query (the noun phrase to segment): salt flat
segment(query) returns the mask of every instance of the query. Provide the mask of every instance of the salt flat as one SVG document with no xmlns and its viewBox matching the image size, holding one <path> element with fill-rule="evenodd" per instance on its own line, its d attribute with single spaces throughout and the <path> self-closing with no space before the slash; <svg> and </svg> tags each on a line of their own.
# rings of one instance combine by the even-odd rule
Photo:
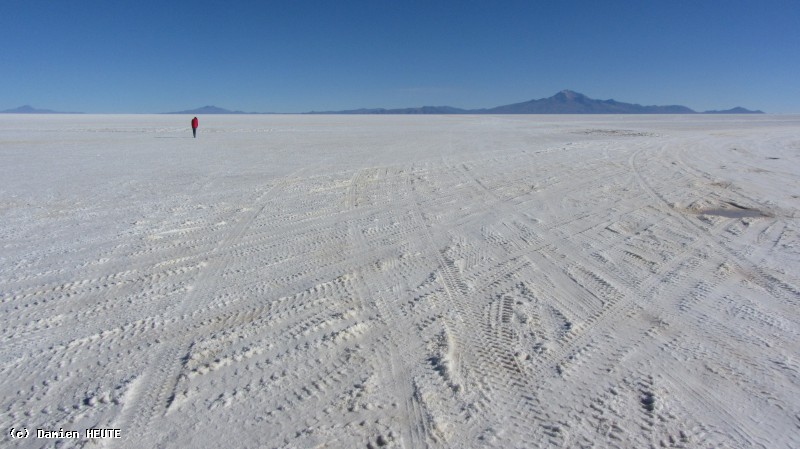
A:
<svg viewBox="0 0 800 449">
<path fill-rule="evenodd" d="M 797 448 L 800 441 L 800 116 L 202 116 L 195 140 L 184 116 L 0 115 L 0 362 L 3 447 L 345 448 L 686 447 Z M 117 428 L 122 438 L 85 439 L 86 428 Z M 36 438 L 36 429 L 80 432 L 73 438 Z M 11 439 L 10 428 L 30 430 L 29 438 Z"/>
</svg>

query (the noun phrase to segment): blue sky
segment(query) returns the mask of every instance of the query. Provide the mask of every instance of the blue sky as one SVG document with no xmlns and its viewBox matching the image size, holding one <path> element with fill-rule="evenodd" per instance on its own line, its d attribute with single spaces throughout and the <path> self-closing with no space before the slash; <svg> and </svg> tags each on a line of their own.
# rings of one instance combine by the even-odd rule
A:
<svg viewBox="0 0 800 449">
<path fill-rule="evenodd" d="M 26 104 L 41 108 L 96 113 L 149 113 L 182 110 L 208 105 L 257 112 L 297 112 L 359 108 L 446 105 L 467 108 L 489 107 L 550 96 L 563 89 L 572 89 L 592 97 L 644 104 L 681 104 L 697 110 L 722 109 L 739 106 L 779 113 L 800 112 L 800 1 L 757 0 L 519 1 L 428 1 L 377 0 L 299 1 L 1 0 L 0 5 L 0 111 Z"/>
</svg>

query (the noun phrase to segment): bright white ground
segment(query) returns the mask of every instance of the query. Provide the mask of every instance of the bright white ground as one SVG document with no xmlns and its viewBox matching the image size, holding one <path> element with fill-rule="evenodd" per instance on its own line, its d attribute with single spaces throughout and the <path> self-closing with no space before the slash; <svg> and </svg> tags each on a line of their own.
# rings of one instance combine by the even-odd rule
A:
<svg viewBox="0 0 800 449">
<path fill-rule="evenodd" d="M 467 448 L 562 447 L 800 447 L 800 116 L 202 116 L 197 140 L 190 137 L 189 116 L 30 116 L 0 115 L 0 404 L 3 447 L 54 447 L 60 441 L 37 439 L 34 430 L 121 428 L 121 440 L 64 439 L 61 447 Z M 29 439 L 11 440 L 9 428 L 33 431 Z"/>
</svg>

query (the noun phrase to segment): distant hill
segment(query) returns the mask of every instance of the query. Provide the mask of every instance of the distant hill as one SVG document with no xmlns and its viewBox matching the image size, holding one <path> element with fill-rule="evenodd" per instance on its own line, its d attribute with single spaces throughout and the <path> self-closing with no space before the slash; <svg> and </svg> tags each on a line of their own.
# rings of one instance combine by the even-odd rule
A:
<svg viewBox="0 0 800 449">
<path fill-rule="evenodd" d="M 715 110 L 705 111 L 704 114 L 764 114 L 764 112 L 759 110 L 752 111 L 741 107 L 736 107 L 731 109 L 725 110 Z"/>
<path fill-rule="evenodd" d="M 0 113 L 19 114 L 81 114 L 77 112 L 63 112 L 55 111 L 47 109 L 38 109 L 33 107 L 29 105 L 25 105 L 17 108 L 0 111 Z"/>
<path fill-rule="evenodd" d="M 537 99 L 485 109 L 462 109 L 446 106 L 428 106 L 416 108 L 388 109 L 361 109 L 340 111 L 318 112 L 310 112 L 314 114 L 693 114 L 697 112 L 685 106 L 678 105 L 656 106 L 646 106 L 609 100 L 599 100 L 590 98 L 583 94 L 568 90 L 564 90 L 548 98 Z M 752 111 L 742 108 L 736 108 L 726 111 L 709 111 L 705 113 L 726 113 L 730 114 L 749 113 L 763 113 L 759 111 Z"/>
<path fill-rule="evenodd" d="M 175 112 L 169 112 L 165 114 L 185 114 L 189 115 L 206 114 L 253 114 L 248 112 L 238 111 L 233 111 L 222 108 L 210 105 L 190 110 L 181 111 Z"/>
</svg>

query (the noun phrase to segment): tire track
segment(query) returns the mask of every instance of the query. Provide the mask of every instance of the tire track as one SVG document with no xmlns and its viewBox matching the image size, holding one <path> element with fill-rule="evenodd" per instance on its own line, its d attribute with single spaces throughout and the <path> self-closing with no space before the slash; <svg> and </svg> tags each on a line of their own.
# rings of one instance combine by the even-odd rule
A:
<svg viewBox="0 0 800 449">
<path fill-rule="evenodd" d="M 800 289 L 795 288 L 766 273 L 762 267 L 753 263 L 741 254 L 709 236 L 708 231 L 687 217 L 673 211 L 669 205 L 642 176 L 636 165 L 636 159 L 643 150 L 639 150 L 631 155 L 629 162 L 634 173 L 643 189 L 656 201 L 663 212 L 692 229 L 696 230 L 699 237 L 727 255 L 744 271 L 751 272 L 761 286 L 782 299 L 794 302 L 800 295 Z"/>
<path fill-rule="evenodd" d="M 445 296 L 450 306 L 450 312 L 444 315 L 445 322 L 459 344 L 464 346 L 466 354 L 474 352 L 477 358 L 474 365 L 464 368 L 477 370 L 474 376 L 480 378 L 487 376 L 494 380 L 482 386 L 491 393 L 484 397 L 491 398 L 491 402 L 507 405 L 515 403 L 515 412 L 509 413 L 507 409 L 501 415 L 510 420 L 515 430 L 514 437 L 530 442 L 543 440 L 548 429 L 546 425 L 539 427 L 530 424 L 540 422 L 541 408 L 530 393 L 536 389 L 528 383 L 528 378 L 516 357 L 509 349 L 487 335 L 482 323 L 482 318 L 469 302 L 467 286 L 454 274 L 453 262 L 448 262 L 439 249 L 431 232 L 431 227 L 422 216 L 418 203 L 414 202 L 416 206 L 412 211 L 415 222 L 422 224 L 426 244 L 437 266 L 437 278 L 443 287 Z M 473 422 L 473 430 L 467 433 L 463 439 L 467 445 L 486 428 Z M 501 417 L 499 409 L 497 418 L 483 417 L 484 426 Z M 415 189 L 413 183 L 409 180 L 407 189 L 414 193 Z M 550 439 L 559 440 L 558 432 L 551 432 Z M 476 334 L 475 329 L 484 329 Z"/>
<path fill-rule="evenodd" d="M 173 394 L 178 381 L 177 377 L 182 365 L 181 359 L 192 336 L 187 334 L 178 340 L 160 344 L 149 358 L 146 368 L 137 384 L 142 393 L 133 398 L 136 403 L 125 410 L 132 415 L 120 415 L 115 425 L 119 428 L 126 428 L 145 442 L 150 435 L 148 430 L 153 419 L 166 412 L 171 402 L 169 395 Z M 294 172 L 275 183 L 259 197 L 257 208 L 251 216 L 237 224 L 230 234 L 211 252 L 210 256 L 224 251 L 241 238 L 248 228 L 263 211 L 269 203 L 269 194 L 288 183 L 290 178 L 300 173 L 302 169 Z M 194 286 L 176 307 L 174 316 L 182 316 L 188 306 L 203 298 L 214 290 L 225 264 L 224 259 L 210 267 L 207 275 L 198 278 L 199 285 Z"/>
<path fill-rule="evenodd" d="M 629 302 L 620 304 L 621 299 L 632 297 L 635 290 L 649 292 L 663 276 L 668 276 L 672 273 L 679 273 L 683 270 L 680 266 L 685 256 L 691 252 L 703 247 L 706 242 L 698 239 L 674 257 L 667 263 L 662 265 L 641 285 L 626 286 L 624 295 L 612 302 L 611 308 L 605 307 L 599 315 L 594 315 L 587 320 L 587 324 L 581 327 L 579 336 L 570 336 L 570 341 L 561 348 L 548 354 L 544 363 L 535 368 L 531 374 L 535 376 L 542 374 L 543 367 L 550 366 L 554 363 L 560 364 L 559 360 L 565 360 L 568 354 L 574 354 L 573 348 L 583 348 L 589 335 L 597 335 L 603 327 L 597 327 L 602 324 L 604 326 L 616 321 L 614 318 L 619 317 L 623 314 L 629 314 L 637 305 Z M 644 297 L 652 297 L 653 293 L 647 293 Z M 588 291 L 592 291 L 593 287 L 586 287 Z M 573 254 L 579 254 L 579 251 L 572 251 Z M 628 293 L 627 288 L 634 289 Z"/>
<path fill-rule="evenodd" d="M 363 277 L 368 274 L 362 271 L 361 282 L 356 282 L 356 286 L 365 302 L 374 305 L 387 331 L 389 357 L 388 363 L 390 367 L 388 379 L 384 375 L 386 383 L 393 386 L 393 390 L 403 404 L 404 421 L 409 425 L 400 430 L 402 440 L 408 443 L 409 447 L 420 448 L 428 447 L 428 443 L 432 430 L 427 418 L 423 413 L 418 396 L 414 392 L 413 380 L 407 375 L 407 367 L 415 364 L 411 362 L 420 358 L 423 345 L 421 341 L 414 339 L 415 335 L 409 333 L 397 334 L 401 330 L 414 328 L 415 324 L 397 311 L 396 305 L 389 302 L 383 293 L 394 289 L 385 284 L 385 277 Z M 348 196 L 348 203 L 351 208 L 358 209 L 359 189 L 365 189 L 366 170 L 360 170 L 353 178 Z M 350 237 L 360 252 L 370 253 L 363 230 L 351 220 L 349 226 Z M 402 211 L 408 208 L 406 202 L 393 196 L 401 202 L 393 204 L 393 209 Z M 402 291 L 408 288 L 403 279 L 397 288 Z M 364 270 L 371 265 L 367 264 Z"/>
</svg>

